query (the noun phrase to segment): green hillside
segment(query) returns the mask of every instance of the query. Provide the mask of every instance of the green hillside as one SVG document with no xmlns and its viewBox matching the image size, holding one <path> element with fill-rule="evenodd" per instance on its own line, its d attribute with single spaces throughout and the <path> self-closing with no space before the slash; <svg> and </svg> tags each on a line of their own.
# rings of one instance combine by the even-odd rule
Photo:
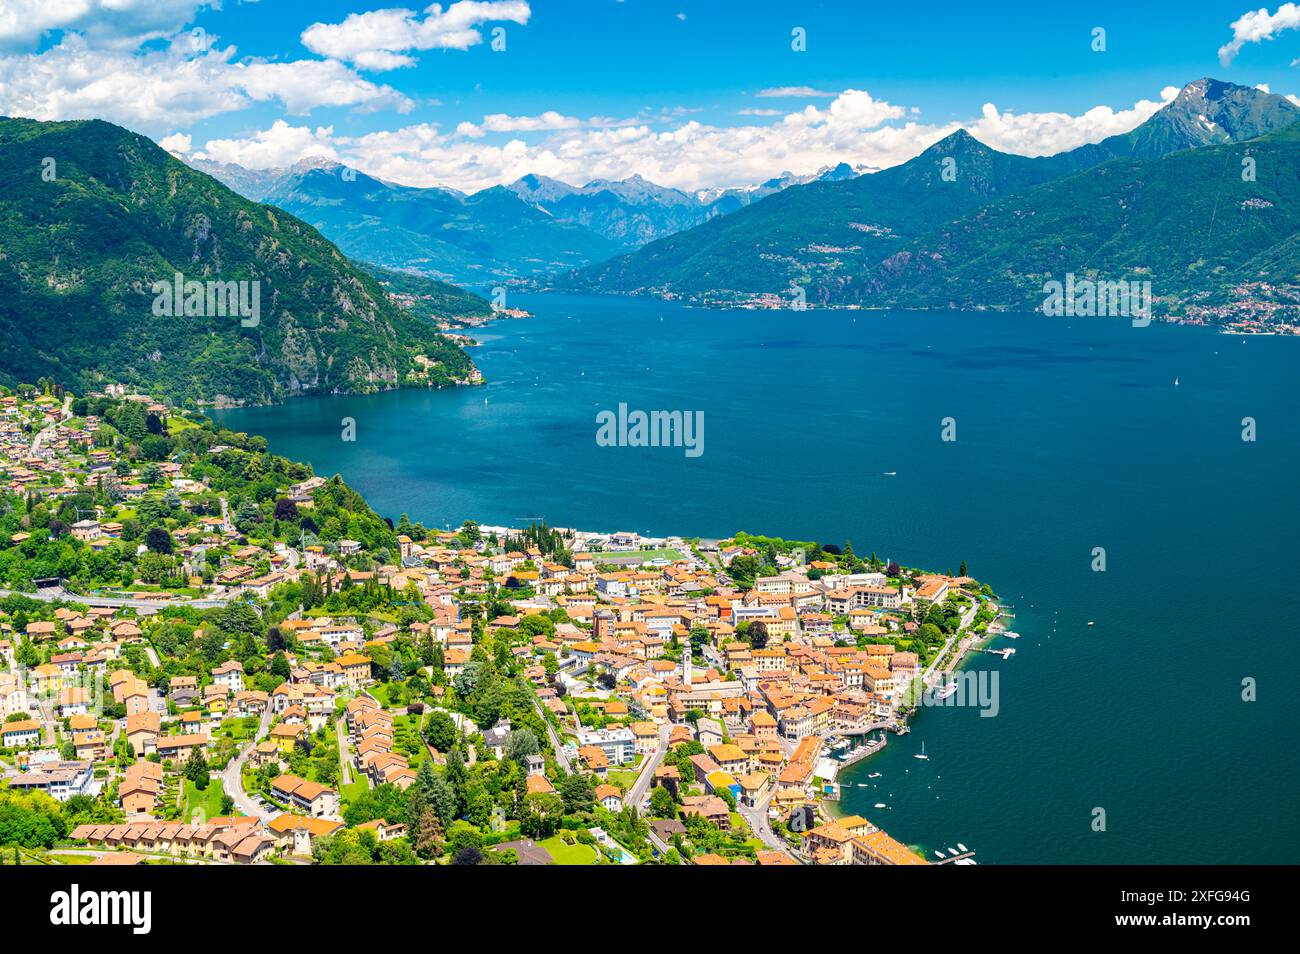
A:
<svg viewBox="0 0 1300 954">
<path fill-rule="evenodd" d="M 1286 302 L 1300 281 L 1300 209 L 1293 200 L 1300 194 L 1300 127 L 1293 127 L 1254 141 L 1184 151 L 1153 160 L 1118 160 L 999 201 L 920 238 L 886 265 L 891 277 L 883 286 L 862 290 L 862 300 L 878 304 L 972 307 L 1036 308 L 1042 303 L 1044 281 L 1063 281 L 1067 272 L 1108 280 L 1150 280 L 1159 311 L 1179 313 L 1189 304 L 1222 305 L 1243 283 L 1256 283 L 1255 297 Z M 1243 158 L 1255 160 L 1255 181 L 1243 180 Z"/>
<path fill-rule="evenodd" d="M 809 304 L 986 308 L 1038 307 L 1044 277 L 1063 272 L 1121 272 L 1151 279 L 1164 311 L 1177 311 L 1191 302 L 1213 305 L 1231 300 L 1239 282 L 1295 283 L 1294 221 L 1284 197 L 1295 184 L 1294 134 L 1300 109 L 1280 95 L 1203 78 L 1192 83 L 1135 130 L 1055 156 L 1030 158 L 999 153 L 960 130 L 900 166 L 845 181 L 798 185 L 716 220 L 645 246 L 630 254 L 555 278 L 555 287 L 598 292 L 662 295 L 715 304 L 792 299 L 793 285 L 801 286 Z M 1241 162 L 1247 148 L 1258 149 L 1258 182 L 1243 182 Z"/>
<path fill-rule="evenodd" d="M 1035 160 L 999 153 L 959 130 L 907 163 L 876 174 L 835 182 L 820 182 L 793 187 L 698 227 L 649 244 L 638 251 L 560 278 L 557 286 L 637 293 L 662 293 L 722 301 L 743 293 L 785 293 L 793 283 L 806 287 L 810 303 L 835 301 L 874 263 L 906 247 L 908 241 L 930 227 L 1005 194 L 1045 181 L 1055 173 Z"/>
<path fill-rule="evenodd" d="M 244 199 L 215 180 L 177 161 L 147 138 L 101 121 L 47 123 L 0 118 L 0 268 L 0 383 L 47 377 L 81 391 L 119 381 L 177 402 L 266 402 L 297 393 L 373 391 L 406 383 L 421 352 L 439 363 L 431 374 L 440 383 L 467 377 L 473 367 L 462 350 L 434 333 L 429 322 L 396 305 L 375 282 L 314 229 L 285 212 Z M 186 280 L 259 283 L 260 310 L 256 326 L 245 327 L 239 316 L 175 317 L 154 314 L 154 282 L 171 282 L 178 271 Z"/>
</svg>

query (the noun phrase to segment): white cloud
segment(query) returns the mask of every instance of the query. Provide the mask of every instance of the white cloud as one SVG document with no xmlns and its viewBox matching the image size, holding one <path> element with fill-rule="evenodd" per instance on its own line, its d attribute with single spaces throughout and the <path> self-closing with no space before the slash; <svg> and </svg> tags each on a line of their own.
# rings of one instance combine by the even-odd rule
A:
<svg viewBox="0 0 1300 954">
<path fill-rule="evenodd" d="M 977 139 L 999 150 L 1029 156 L 1051 155 L 1129 131 L 1139 125 L 1176 97 L 1179 91 L 1175 86 L 1162 89 L 1160 102 L 1141 100 L 1128 110 L 1115 110 L 1108 106 L 1096 106 L 1078 116 L 1062 113 L 1030 113 L 1018 115 L 1008 112 L 1000 112 L 992 102 L 984 105 L 980 119 L 964 125 Z"/>
<path fill-rule="evenodd" d="M 1230 25 L 1233 32 L 1232 40 L 1220 48 L 1218 53 L 1221 64 L 1226 67 L 1230 65 L 1236 56 L 1247 43 L 1257 43 L 1274 38 L 1278 34 L 1287 30 L 1300 28 L 1300 5 L 1289 2 L 1279 6 L 1275 13 L 1269 13 L 1267 8 L 1246 12 Z"/>
<path fill-rule="evenodd" d="M 276 168 L 290 165 L 302 158 L 317 156 L 333 159 L 339 158 L 332 143 L 333 128 L 328 126 L 313 129 L 291 126 L 283 120 L 278 120 L 269 129 L 258 132 L 249 140 L 220 139 L 207 141 L 202 150 L 192 153 L 197 158 L 237 164 L 254 169 Z"/>
<path fill-rule="evenodd" d="M 382 179 L 414 186 L 449 186 L 470 192 L 536 173 L 579 184 L 595 178 L 622 179 L 635 173 L 660 184 L 690 189 L 751 184 L 788 170 L 802 175 L 841 162 L 884 169 L 907 160 L 963 125 L 993 148 L 1025 155 L 1053 153 L 1127 131 L 1141 123 L 1178 92 L 1172 86 L 1162 91 L 1162 101 L 1142 100 L 1127 110 L 1101 105 L 1076 116 L 1066 113 L 1009 113 L 988 103 L 980 116 L 966 123 L 927 124 L 903 119 L 911 110 L 875 99 L 863 90 L 845 90 L 823 109 L 810 106 L 767 124 L 715 126 L 692 120 L 657 129 L 658 120 L 600 125 L 555 113 L 534 117 L 489 117 L 479 124 L 463 122 L 449 135 L 428 122 L 353 138 L 337 137 L 329 130 L 279 125 L 247 139 L 207 143 L 204 152 L 247 165 L 286 165 L 312 155 L 328 155 Z"/>
<path fill-rule="evenodd" d="M 755 94 L 759 97 L 768 98 L 832 98 L 838 95 L 836 92 L 817 89 L 809 86 L 786 86 L 784 87 L 775 87 L 762 89 Z"/>
<path fill-rule="evenodd" d="M 769 117 L 782 115 L 781 111 L 776 109 L 746 108 L 738 111 L 737 115 L 748 116 Z"/>
<path fill-rule="evenodd" d="M 377 85 L 362 78 L 347 66 L 335 60 L 303 60 L 287 63 L 266 63 L 260 62 L 234 64 L 230 81 L 243 88 L 252 99 L 259 101 L 279 99 L 290 114 L 304 114 L 319 106 L 360 106 L 370 109 L 392 107 L 404 113 L 414 106 L 408 98 L 390 87 Z"/>
<path fill-rule="evenodd" d="M 360 68 L 373 71 L 390 70 L 415 64 L 410 52 L 437 49 L 465 50 L 482 42 L 483 36 L 476 27 L 487 22 L 512 22 L 526 25 L 532 12 L 526 0 L 460 0 L 444 10 L 436 3 L 425 9 L 423 18 L 409 9 L 391 8 L 350 15 L 337 24 L 314 23 L 301 34 L 302 44 L 319 55 L 352 63 Z"/>
<path fill-rule="evenodd" d="M 350 106 L 371 109 L 390 107 L 403 111 L 411 109 L 411 101 L 390 87 L 372 83 L 337 61 L 303 60 L 282 63 L 234 62 L 235 48 L 212 46 L 195 54 L 183 35 L 167 49 L 139 51 L 95 48 L 81 34 L 67 34 L 58 45 L 38 54 L 0 56 L 0 113 L 44 120 L 100 118 L 149 132 L 171 131 L 218 114 L 243 109 L 255 102 L 279 101 L 290 114 L 302 114 L 320 106 Z"/>
<path fill-rule="evenodd" d="M 159 146 L 165 150 L 175 155 L 186 156 L 193 152 L 192 137 L 188 134 L 176 133 L 163 138 L 158 141 Z"/>
<path fill-rule="evenodd" d="M 495 114 L 484 117 L 482 128 L 488 132 L 529 132 L 545 130 L 573 129 L 582 125 L 582 121 L 576 118 L 563 115 L 555 111 L 548 111 L 536 116 L 511 116 L 504 114 Z"/>
<path fill-rule="evenodd" d="M 100 45 L 135 47 L 146 40 L 170 36 L 192 20 L 195 12 L 200 8 L 220 5 L 216 0 L 5 0 L 0 5 L 0 46 L 13 49 L 33 47 L 46 32 L 54 30 L 77 31 Z"/>
</svg>

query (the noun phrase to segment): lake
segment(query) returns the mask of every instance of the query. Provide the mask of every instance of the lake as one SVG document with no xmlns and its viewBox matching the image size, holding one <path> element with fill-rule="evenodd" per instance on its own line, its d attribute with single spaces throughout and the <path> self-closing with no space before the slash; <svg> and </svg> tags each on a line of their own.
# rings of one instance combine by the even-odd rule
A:
<svg viewBox="0 0 1300 954">
<path fill-rule="evenodd" d="M 300 399 L 278 407 L 220 411 L 222 424 L 267 436 L 274 451 L 344 477 L 383 515 L 454 527 L 466 519 L 516 525 L 541 516 L 554 525 L 719 538 L 739 530 L 843 544 L 911 565 L 955 571 L 961 561 L 1016 607 L 1017 654 L 1007 661 L 981 654 L 973 665 L 999 672 L 999 712 L 991 719 L 968 707 L 923 710 L 908 735 L 848 772 L 842 808 L 865 815 L 905 842 L 933 849 L 964 842 L 982 863 L 1291 863 L 1300 844 L 1300 666 L 1295 651 L 1296 474 L 1300 471 L 1300 431 L 1294 382 L 1300 339 L 1222 335 L 1201 329 L 1025 315 L 828 311 L 716 312 L 642 299 L 522 294 L 510 300 L 536 317 L 491 324 L 472 353 L 489 382 L 483 387 Z M 682 448 L 598 446 L 595 415 L 624 403 L 631 409 L 701 411 L 705 425 L 702 455 L 688 458 Z M 356 420 L 356 442 L 340 440 L 345 416 Z M 1242 701 L 1245 679 L 1257 680 L 1257 702 Z M 1246 417 L 1256 421 L 1257 441 L 1241 440 Z M 953 418 L 956 441 L 941 440 L 944 418 Z M 1105 549 L 1106 572 L 1092 570 L 1096 547 Z M 1106 831 L 1092 830 L 1096 808 L 1105 810 Z M 924 741 L 929 762 L 912 759 Z"/>
</svg>

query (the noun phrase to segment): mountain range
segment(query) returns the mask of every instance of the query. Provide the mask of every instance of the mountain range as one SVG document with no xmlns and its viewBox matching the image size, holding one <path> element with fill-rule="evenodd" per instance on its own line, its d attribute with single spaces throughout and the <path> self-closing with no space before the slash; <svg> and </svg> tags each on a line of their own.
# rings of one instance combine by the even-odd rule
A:
<svg viewBox="0 0 1300 954">
<path fill-rule="evenodd" d="M 416 271 L 460 284 L 488 287 L 513 279 L 532 278 L 597 262 L 736 210 L 789 187 L 815 181 L 838 181 L 862 174 L 866 169 L 842 163 L 803 177 L 787 172 L 754 186 L 692 193 L 655 184 L 635 175 L 622 180 L 595 180 L 578 187 L 542 175 L 527 175 L 510 184 L 469 194 L 442 187 L 414 188 L 389 183 L 330 160 L 312 156 L 289 167 L 258 170 L 192 157 L 185 161 L 254 201 L 272 203 L 308 221 L 353 257 L 394 269 Z"/>
<path fill-rule="evenodd" d="M 1187 243 L 1149 243 L 1145 229 L 1173 238 L 1205 234 L 1220 205 L 1204 210 L 1205 199 L 1221 197 L 1224 218 L 1217 219 L 1216 242 L 1274 239 L 1260 221 L 1283 217 L 1272 189 L 1289 181 L 1298 160 L 1292 128 L 1300 112 L 1287 98 L 1206 78 L 1193 82 L 1134 131 L 1053 156 L 1029 158 L 997 152 L 962 130 L 948 136 L 907 163 L 868 176 L 796 186 L 733 213 L 646 245 L 638 251 L 555 278 L 551 286 L 571 290 L 660 295 L 718 304 L 791 295 L 797 285 L 810 303 L 1023 308 L 1035 283 L 1040 301 L 1043 278 L 1068 267 L 1082 274 L 1103 264 L 1126 275 L 1143 269 L 1156 272 L 1170 304 L 1203 294 L 1223 300 L 1226 289 L 1252 276 L 1243 266 L 1204 273 L 1175 252 Z M 1243 144 L 1259 142 L 1272 163 L 1255 183 L 1242 180 Z M 1267 279 L 1295 281 L 1294 262 L 1275 247 Z M 1244 266 L 1257 252 L 1253 245 L 1219 248 Z M 1217 172 L 1200 153 L 1207 152 L 1225 166 Z M 1046 254 L 1048 249 L 1073 249 L 1073 254 Z"/>
<path fill-rule="evenodd" d="M 804 177 L 787 172 L 759 184 L 741 188 L 688 192 L 654 184 L 637 175 L 621 180 L 594 180 L 579 188 L 538 174 L 525 176 L 505 187 L 527 202 L 552 215 L 560 221 L 581 225 L 620 245 L 623 250 L 632 249 L 734 211 L 789 187 L 815 181 L 838 181 L 862 174 L 867 170 L 841 163 Z"/>
<path fill-rule="evenodd" d="M 120 381 L 180 403 L 270 402 L 295 393 L 378 390 L 416 381 L 441 384 L 468 379 L 474 369 L 465 351 L 435 332 L 433 322 L 408 310 L 311 226 L 280 209 L 254 203 L 171 156 L 149 139 L 103 121 L 49 122 L 0 117 L 0 179 L 8 183 L 0 198 L 0 382 L 8 384 L 44 377 L 82 391 Z M 257 311 L 250 317 L 215 313 L 210 282 L 247 283 L 248 303 L 257 291 Z M 161 301 L 178 276 L 201 285 L 195 314 Z"/>
</svg>

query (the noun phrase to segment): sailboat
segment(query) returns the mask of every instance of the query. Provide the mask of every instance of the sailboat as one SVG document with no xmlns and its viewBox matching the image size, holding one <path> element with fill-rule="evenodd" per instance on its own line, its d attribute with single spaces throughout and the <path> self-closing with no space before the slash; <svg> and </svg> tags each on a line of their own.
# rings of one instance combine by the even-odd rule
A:
<svg viewBox="0 0 1300 954">
<path fill-rule="evenodd" d="M 923 740 L 922 745 L 922 752 L 913 755 L 914 759 L 925 760 L 929 760 L 929 756 L 925 752 L 925 744 Z"/>
<path fill-rule="evenodd" d="M 1179 386 L 1179 379 L 1176 375 L 1176 377 L 1173 383 L 1175 387 Z"/>
</svg>

